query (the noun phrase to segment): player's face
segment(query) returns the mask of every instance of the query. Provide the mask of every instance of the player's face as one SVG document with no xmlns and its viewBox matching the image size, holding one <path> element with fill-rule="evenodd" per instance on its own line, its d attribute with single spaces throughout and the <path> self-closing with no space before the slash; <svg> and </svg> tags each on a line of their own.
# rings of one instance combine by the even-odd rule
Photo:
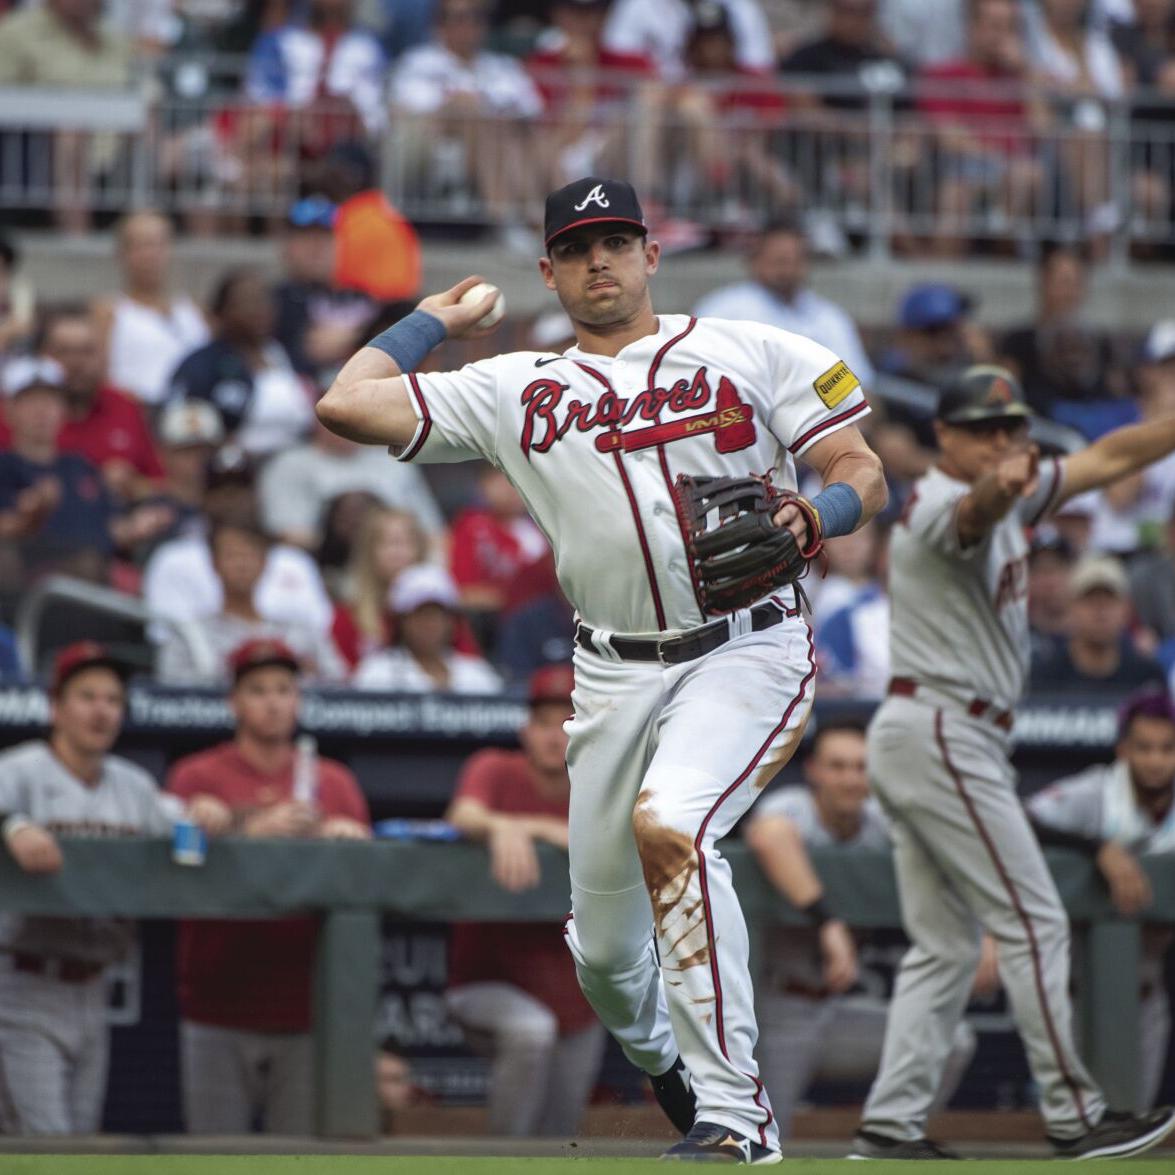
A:
<svg viewBox="0 0 1175 1175">
<path fill-rule="evenodd" d="M 1028 422 L 1014 417 L 981 422 L 965 426 L 954 426 L 936 422 L 936 432 L 947 472 L 965 481 L 972 482 L 994 469 L 1001 460 L 1027 445 L 1029 437 Z"/>
<path fill-rule="evenodd" d="M 452 647 L 454 635 L 454 617 L 448 608 L 438 603 L 426 603 L 399 617 L 400 634 L 403 645 L 417 658 L 440 656 Z"/>
<path fill-rule="evenodd" d="M 527 722 L 520 732 L 520 742 L 535 769 L 542 774 L 555 774 L 565 769 L 568 737 L 562 725 L 572 716 L 572 708 L 569 702 L 548 702 L 532 707 Z"/>
<path fill-rule="evenodd" d="M 556 292 L 562 305 L 573 321 L 594 328 L 622 325 L 635 319 L 649 304 L 648 279 L 658 269 L 660 249 L 658 242 L 650 242 L 633 228 L 605 224 L 573 230 L 560 237 L 552 244 L 549 257 L 540 258 L 540 268 L 547 287 Z"/>
<path fill-rule="evenodd" d="M 825 807 L 833 816 L 848 819 L 858 817 L 869 793 L 864 736 L 854 731 L 826 733 L 820 740 L 815 751 L 805 764 L 805 775 Z"/>
<path fill-rule="evenodd" d="M 5 408 L 5 415 L 14 434 L 22 441 L 40 446 L 52 446 L 65 420 L 66 408 L 64 399 L 60 392 L 50 389 L 33 387 L 10 399 Z"/>
<path fill-rule="evenodd" d="M 85 755 L 99 755 L 108 752 L 118 737 L 123 720 L 125 700 L 124 686 L 118 675 L 109 668 L 95 666 L 78 672 L 69 678 L 52 703 L 52 725 L 55 736 L 60 737 L 78 752 Z"/>
<path fill-rule="evenodd" d="M 1131 724 L 1118 749 L 1119 754 L 1126 762 L 1136 787 L 1145 792 L 1164 791 L 1172 787 L 1175 777 L 1175 725 L 1162 718 L 1150 717 L 1137 717 Z"/>
<path fill-rule="evenodd" d="M 1074 638 L 1095 645 L 1103 646 L 1118 643 L 1127 627 L 1129 608 L 1128 601 L 1114 591 L 1099 587 L 1084 593 L 1071 601 L 1069 611 L 1069 629 Z"/>
<path fill-rule="evenodd" d="M 235 716 L 239 732 L 260 742 L 271 743 L 291 742 L 296 728 L 300 701 L 300 693 L 296 675 L 287 668 L 275 665 L 258 668 L 251 671 L 235 686 L 230 697 L 230 706 Z"/>
</svg>

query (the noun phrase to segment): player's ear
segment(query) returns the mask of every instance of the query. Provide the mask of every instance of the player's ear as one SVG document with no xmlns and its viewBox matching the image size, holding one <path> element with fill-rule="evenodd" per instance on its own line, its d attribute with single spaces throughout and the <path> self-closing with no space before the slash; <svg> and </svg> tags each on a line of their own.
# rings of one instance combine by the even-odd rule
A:
<svg viewBox="0 0 1175 1175">
<path fill-rule="evenodd" d="M 661 247 L 659 242 L 654 240 L 646 240 L 644 247 L 647 274 L 651 276 L 656 273 L 659 267 L 659 262 L 661 254 Z"/>
<path fill-rule="evenodd" d="M 539 268 L 545 284 L 548 289 L 554 290 L 555 286 L 552 263 L 548 257 L 540 257 L 538 261 Z"/>
</svg>

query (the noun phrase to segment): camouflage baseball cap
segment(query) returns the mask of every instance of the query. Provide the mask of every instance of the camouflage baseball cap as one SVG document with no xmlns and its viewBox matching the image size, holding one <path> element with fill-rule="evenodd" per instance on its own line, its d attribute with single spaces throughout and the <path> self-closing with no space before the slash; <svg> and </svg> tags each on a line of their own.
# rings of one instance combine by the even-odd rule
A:
<svg viewBox="0 0 1175 1175">
<path fill-rule="evenodd" d="M 1031 419 L 1033 412 L 1025 401 L 1023 390 L 1017 378 L 1006 368 L 987 364 L 970 366 L 942 392 L 936 415 L 943 423 L 960 426 L 995 420 Z"/>
</svg>

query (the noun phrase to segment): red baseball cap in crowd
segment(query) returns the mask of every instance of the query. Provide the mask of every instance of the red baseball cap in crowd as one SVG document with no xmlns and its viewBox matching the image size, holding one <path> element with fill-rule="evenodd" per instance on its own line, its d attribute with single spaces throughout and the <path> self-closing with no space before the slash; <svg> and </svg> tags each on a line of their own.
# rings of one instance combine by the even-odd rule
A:
<svg viewBox="0 0 1175 1175">
<path fill-rule="evenodd" d="M 253 638 L 243 643 L 230 654 L 229 663 L 234 683 L 238 683 L 251 671 L 265 667 L 276 666 L 285 667 L 297 674 L 302 670 L 298 657 L 286 643 L 276 638 Z"/>
<path fill-rule="evenodd" d="M 51 693 L 58 694 L 71 677 L 84 670 L 95 667 L 110 668 L 124 683 L 131 675 L 131 667 L 125 662 L 114 656 L 106 646 L 94 641 L 80 641 L 62 648 L 55 656 L 50 686 Z"/>
<path fill-rule="evenodd" d="M 530 680 L 528 692 L 528 703 L 533 706 L 548 702 L 569 703 L 574 685 L 574 677 L 572 667 L 566 664 L 548 664 L 535 671 Z"/>
</svg>

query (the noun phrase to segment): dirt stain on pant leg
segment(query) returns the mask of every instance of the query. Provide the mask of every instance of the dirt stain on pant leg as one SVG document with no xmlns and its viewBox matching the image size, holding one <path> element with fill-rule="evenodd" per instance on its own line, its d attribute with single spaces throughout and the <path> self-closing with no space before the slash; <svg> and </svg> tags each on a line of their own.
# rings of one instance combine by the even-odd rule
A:
<svg viewBox="0 0 1175 1175">
<path fill-rule="evenodd" d="M 680 931 L 666 953 L 671 954 L 705 922 L 696 918 L 703 904 L 699 899 L 683 906 L 690 885 L 699 869 L 698 855 L 688 835 L 657 823 L 651 812 L 651 799 L 647 793 L 641 793 L 634 810 L 633 827 L 647 890 L 650 896 L 658 940 L 664 940 L 679 910 L 686 926 L 673 929 Z M 677 961 L 677 966 L 664 969 L 681 971 L 709 962 L 710 948 L 708 940 L 703 946 Z"/>
</svg>

